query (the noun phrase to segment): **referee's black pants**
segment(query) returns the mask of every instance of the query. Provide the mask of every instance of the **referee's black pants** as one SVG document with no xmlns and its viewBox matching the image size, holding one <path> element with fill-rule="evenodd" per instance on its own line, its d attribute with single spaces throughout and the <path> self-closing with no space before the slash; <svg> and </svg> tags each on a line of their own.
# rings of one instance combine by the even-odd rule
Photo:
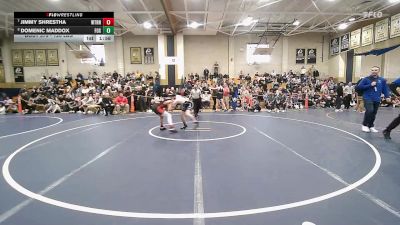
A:
<svg viewBox="0 0 400 225">
<path fill-rule="evenodd" d="M 213 101 L 213 105 L 212 109 L 215 110 L 216 110 L 216 96 L 214 96 L 212 97 Z"/>
<path fill-rule="evenodd" d="M 201 107 L 201 98 L 197 98 L 199 99 L 193 99 L 193 103 L 194 115 L 196 118 L 198 115 L 199 111 Z"/>
<path fill-rule="evenodd" d="M 337 110 L 341 109 L 342 101 L 343 99 L 341 98 L 343 97 L 338 95 L 336 98 L 336 108 Z"/>
<path fill-rule="evenodd" d="M 345 109 L 349 109 L 350 108 L 351 100 L 351 94 L 347 94 L 349 95 L 344 96 L 344 98 L 343 102 L 345 106 Z"/>
</svg>

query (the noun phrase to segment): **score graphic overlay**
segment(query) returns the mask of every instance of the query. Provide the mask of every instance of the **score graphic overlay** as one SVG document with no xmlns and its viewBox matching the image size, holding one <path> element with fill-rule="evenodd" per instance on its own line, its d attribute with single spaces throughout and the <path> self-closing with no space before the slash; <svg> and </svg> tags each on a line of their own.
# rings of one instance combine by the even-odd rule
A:
<svg viewBox="0 0 400 225">
<path fill-rule="evenodd" d="M 104 42 L 114 42 L 114 12 L 14 12 L 14 42 L 89 42 L 93 43 Z"/>
</svg>

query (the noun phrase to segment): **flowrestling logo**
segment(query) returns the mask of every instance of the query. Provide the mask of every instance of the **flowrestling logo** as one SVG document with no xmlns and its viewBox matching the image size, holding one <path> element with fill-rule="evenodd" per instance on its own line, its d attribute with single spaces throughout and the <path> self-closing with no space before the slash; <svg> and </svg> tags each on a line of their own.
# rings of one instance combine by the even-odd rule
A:
<svg viewBox="0 0 400 225">
<path fill-rule="evenodd" d="M 363 17 L 364 19 L 369 18 L 381 18 L 383 15 L 384 14 L 380 11 L 377 12 L 373 11 L 365 11 L 367 12 L 363 12 Z"/>
</svg>

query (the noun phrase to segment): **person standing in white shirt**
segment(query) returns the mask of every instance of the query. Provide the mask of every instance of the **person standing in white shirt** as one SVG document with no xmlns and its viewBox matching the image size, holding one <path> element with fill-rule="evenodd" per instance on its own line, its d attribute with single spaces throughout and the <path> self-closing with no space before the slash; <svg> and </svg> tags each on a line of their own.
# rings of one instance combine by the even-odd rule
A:
<svg viewBox="0 0 400 225">
<path fill-rule="evenodd" d="M 194 115 L 197 119 L 198 118 L 198 114 L 201 107 L 201 90 L 198 86 L 198 84 L 195 84 L 193 89 L 191 90 L 190 95 L 193 101 L 193 105 Z"/>
<path fill-rule="evenodd" d="M 347 108 L 347 111 L 350 107 L 350 105 L 354 91 L 354 88 L 352 83 L 350 81 L 344 88 L 344 105 L 346 110 Z"/>
</svg>

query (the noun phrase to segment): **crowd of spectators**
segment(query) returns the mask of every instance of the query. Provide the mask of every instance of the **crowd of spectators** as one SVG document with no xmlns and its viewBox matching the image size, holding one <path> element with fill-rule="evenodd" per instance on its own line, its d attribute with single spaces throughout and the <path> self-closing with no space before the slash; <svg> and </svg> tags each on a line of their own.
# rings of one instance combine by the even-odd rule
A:
<svg viewBox="0 0 400 225">
<path fill-rule="evenodd" d="M 100 75 L 93 73 L 86 76 L 78 74 L 74 79 L 70 74 L 63 79 L 57 74 L 48 78 L 43 75 L 39 86 L 27 89 L 21 89 L 20 94 L 23 112 L 27 114 L 43 112 L 48 113 L 58 113 L 62 112 L 103 114 L 107 116 L 111 114 L 122 114 L 130 112 L 134 106 L 135 111 L 144 112 L 151 111 L 153 98 L 166 97 L 172 98 L 177 94 L 181 94 L 183 90 L 192 95 L 193 100 L 201 103 L 201 108 L 218 111 L 243 110 L 257 112 L 264 110 L 268 112 L 283 112 L 289 109 L 300 110 L 304 108 L 331 108 L 338 112 L 349 109 L 354 106 L 354 111 L 363 112 L 362 99 L 355 89 L 356 84 L 337 82 L 332 78 L 320 79 L 317 72 L 302 70 L 296 74 L 291 70 L 282 74 L 268 73 L 261 74 L 257 73 L 253 75 L 240 73 L 236 78 L 232 78 L 228 75 L 216 74 L 208 76 L 191 73 L 187 75 L 180 85 L 176 87 L 165 87 L 160 84 L 160 76 L 157 72 L 145 74 L 139 72 L 127 74 L 123 76 L 115 71 L 111 73 L 105 73 Z M 18 112 L 16 101 L 6 96 L 0 96 L 0 114 Z M 394 105 L 399 105 L 398 101 L 394 101 Z"/>
</svg>

